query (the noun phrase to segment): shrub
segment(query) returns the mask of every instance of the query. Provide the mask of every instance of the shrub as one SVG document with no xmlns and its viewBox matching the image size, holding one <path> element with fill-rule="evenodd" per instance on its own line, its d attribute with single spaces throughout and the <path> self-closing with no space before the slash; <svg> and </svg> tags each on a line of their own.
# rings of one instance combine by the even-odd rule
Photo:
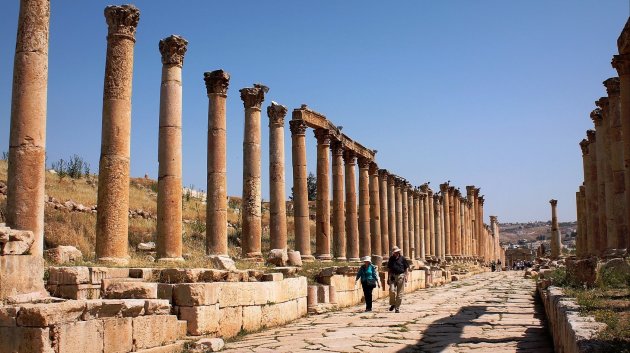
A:
<svg viewBox="0 0 630 353">
<path fill-rule="evenodd" d="M 59 161 L 52 163 L 52 167 L 61 179 L 67 176 L 73 179 L 78 179 L 85 175 L 89 176 L 90 172 L 90 168 L 89 163 L 85 162 L 82 157 L 75 154 L 66 161 L 63 159 L 59 159 Z"/>
</svg>

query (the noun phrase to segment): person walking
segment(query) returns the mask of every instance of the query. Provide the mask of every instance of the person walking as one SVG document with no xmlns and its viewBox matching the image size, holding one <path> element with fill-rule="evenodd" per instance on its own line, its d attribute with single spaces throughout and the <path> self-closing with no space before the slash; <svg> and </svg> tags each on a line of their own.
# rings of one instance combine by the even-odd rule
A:
<svg viewBox="0 0 630 353">
<path fill-rule="evenodd" d="M 396 246 L 394 246 L 392 250 L 392 254 L 388 261 L 387 268 L 388 266 L 389 301 L 390 305 L 389 312 L 395 309 L 395 313 L 399 313 L 399 309 L 401 304 L 404 291 L 404 286 L 408 279 L 408 274 L 409 266 L 406 259 L 401 255 L 401 249 Z"/>
<path fill-rule="evenodd" d="M 356 276 L 356 280 L 360 279 L 364 295 L 365 302 L 366 306 L 366 312 L 372 311 L 372 290 L 378 286 L 380 289 L 380 283 L 377 270 L 375 266 L 371 262 L 370 256 L 366 256 L 362 258 L 363 264 L 359 269 Z"/>
</svg>

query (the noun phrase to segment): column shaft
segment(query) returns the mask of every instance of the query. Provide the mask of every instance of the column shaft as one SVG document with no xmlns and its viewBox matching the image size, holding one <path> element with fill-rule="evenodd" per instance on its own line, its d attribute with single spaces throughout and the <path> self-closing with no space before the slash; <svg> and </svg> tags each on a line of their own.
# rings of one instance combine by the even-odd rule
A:
<svg viewBox="0 0 630 353">
<path fill-rule="evenodd" d="M 338 261 L 346 261 L 346 240 L 344 206 L 344 176 L 343 149 L 341 143 L 338 141 L 334 141 L 331 145 L 333 158 L 332 164 L 333 186 L 333 255 Z"/>
<path fill-rule="evenodd" d="M 396 244 L 401 250 L 404 255 L 404 240 L 403 242 L 404 234 L 403 225 L 404 221 L 403 216 L 403 202 L 402 197 L 401 182 L 397 179 L 396 186 Z"/>
<path fill-rule="evenodd" d="M 443 246 L 445 247 L 445 254 L 450 261 L 451 254 L 451 228 L 450 207 L 449 186 L 446 182 L 440 185 L 441 196 L 443 196 L 442 205 L 444 211 L 443 220 L 444 226 L 443 230 L 445 237 Z"/>
<path fill-rule="evenodd" d="M 413 190 L 409 187 L 407 187 L 407 198 L 408 220 L 408 250 L 407 252 L 410 259 L 415 259 L 416 255 L 415 240 L 415 212 L 413 196 Z"/>
<path fill-rule="evenodd" d="M 287 249 L 287 230 L 286 207 L 285 178 L 284 126 L 284 122 L 287 111 L 285 106 L 273 102 L 267 109 L 267 114 L 269 118 L 269 158 L 270 192 L 270 216 L 269 223 L 270 249 Z"/>
<path fill-rule="evenodd" d="M 370 226 L 371 254 L 378 255 L 382 255 L 381 227 L 380 206 L 380 182 L 378 172 L 378 168 L 375 163 L 371 163 L 369 172 L 370 172 L 370 218 L 371 221 Z"/>
<path fill-rule="evenodd" d="M 630 136 L 630 54 L 627 49 L 626 37 L 623 32 L 618 43 L 620 46 L 620 55 L 614 55 L 612 62 L 612 66 L 617 70 L 619 77 L 619 87 L 620 121 L 622 129 L 621 135 L 624 136 L 623 141 L 624 175 L 624 185 L 625 203 L 626 207 L 624 220 L 626 225 L 630 225 L 630 138 L 627 137 Z M 624 240 L 626 247 L 630 247 L 630 234 L 626 230 Z M 587 184 L 586 196 L 588 212 L 591 212 L 591 207 L 588 206 L 590 197 Z M 591 232 L 587 231 L 590 237 Z M 590 221 L 588 227 L 591 228 Z M 627 25 L 623 31 L 626 31 Z"/>
<path fill-rule="evenodd" d="M 292 135 L 292 156 L 293 178 L 294 226 L 295 245 L 295 249 L 300 252 L 302 259 L 307 260 L 312 260 L 310 238 L 309 212 L 307 182 L 307 165 L 305 139 L 306 123 L 302 120 L 290 120 L 290 128 Z"/>
<path fill-rule="evenodd" d="M 370 161 L 364 158 L 360 158 L 359 161 L 359 256 L 362 257 L 371 255 L 371 239 L 370 226 L 370 201 L 369 178 L 369 169 Z"/>
<path fill-rule="evenodd" d="M 397 240 L 397 225 L 398 223 L 396 219 L 397 214 L 396 209 L 396 198 L 395 177 L 390 174 L 388 178 L 388 217 L 389 249 L 390 253 L 394 246 L 396 246 Z"/>
<path fill-rule="evenodd" d="M 319 260 L 330 260 L 332 257 L 330 253 L 330 227 L 329 170 L 330 138 L 329 131 L 322 129 L 318 129 L 314 131 L 317 139 L 317 185 L 316 208 L 316 255 Z"/>
<path fill-rule="evenodd" d="M 588 139 L 588 150 L 589 168 L 588 173 L 589 175 L 587 187 L 588 202 L 587 204 L 589 217 L 588 226 L 589 227 L 587 241 L 588 254 L 599 256 L 598 245 L 598 239 L 600 234 L 599 227 L 599 199 L 597 165 L 597 158 L 596 137 L 595 131 L 591 130 L 587 131 Z"/>
<path fill-rule="evenodd" d="M 345 164 L 345 180 L 346 202 L 346 231 L 347 239 L 346 243 L 347 247 L 347 251 L 346 256 L 348 261 L 359 261 L 359 236 L 357 210 L 356 187 L 356 178 L 355 173 L 356 157 L 353 151 L 346 150 L 343 157 Z"/>
<path fill-rule="evenodd" d="M 380 186 L 380 195 L 379 193 L 380 201 L 380 215 L 381 237 L 381 253 L 379 254 L 387 258 L 389 254 L 390 250 L 389 245 L 389 231 L 388 192 L 388 174 L 386 170 L 380 168 L 379 172 Z"/>
</svg>

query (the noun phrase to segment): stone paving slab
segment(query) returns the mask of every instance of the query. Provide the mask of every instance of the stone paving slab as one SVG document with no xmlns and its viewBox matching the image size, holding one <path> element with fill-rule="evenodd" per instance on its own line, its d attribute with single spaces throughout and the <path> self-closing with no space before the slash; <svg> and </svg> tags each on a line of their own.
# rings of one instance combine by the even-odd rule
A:
<svg viewBox="0 0 630 353">
<path fill-rule="evenodd" d="M 387 299 L 374 302 L 373 312 L 365 313 L 361 305 L 335 312 L 306 317 L 281 328 L 276 328 L 246 335 L 240 340 L 226 344 L 224 352 L 345 352 L 349 353 L 372 352 L 470 352 L 481 353 L 486 352 L 553 353 L 553 346 L 547 330 L 543 306 L 534 300 L 535 283 L 529 279 L 524 279 L 521 272 L 485 273 L 440 287 L 421 290 L 404 296 L 400 314 L 389 312 Z"/>
</svg>

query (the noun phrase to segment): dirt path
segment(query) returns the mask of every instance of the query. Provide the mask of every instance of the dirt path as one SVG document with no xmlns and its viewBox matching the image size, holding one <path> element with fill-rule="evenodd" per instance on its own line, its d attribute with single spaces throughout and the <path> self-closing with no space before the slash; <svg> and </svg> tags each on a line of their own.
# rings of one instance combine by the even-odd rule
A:
<svg viewBox="0 0 630 353">
<path fill-rule="evenodd" d="M 522 278 L 522 272 L 499 272 L 481 274 L 459 282 L 454 282 L 443 287 L 421 290 L 405 296 L 400 314 L 389 312 L 386 300 L 374 302 L 374 311 L 370 313 L 363 312 L 363 307 L 354 307 L 335 312 L 307 317 L 286 326 L 244 336 L 240 341 L 227 343 L 224 352 L 449 352 L 480 352 L 505 353 L 510 352 L 553 353 L 552 343 L 547 331 L 543 308 L 534 299 L 534 281 Z"/>
</svg>

